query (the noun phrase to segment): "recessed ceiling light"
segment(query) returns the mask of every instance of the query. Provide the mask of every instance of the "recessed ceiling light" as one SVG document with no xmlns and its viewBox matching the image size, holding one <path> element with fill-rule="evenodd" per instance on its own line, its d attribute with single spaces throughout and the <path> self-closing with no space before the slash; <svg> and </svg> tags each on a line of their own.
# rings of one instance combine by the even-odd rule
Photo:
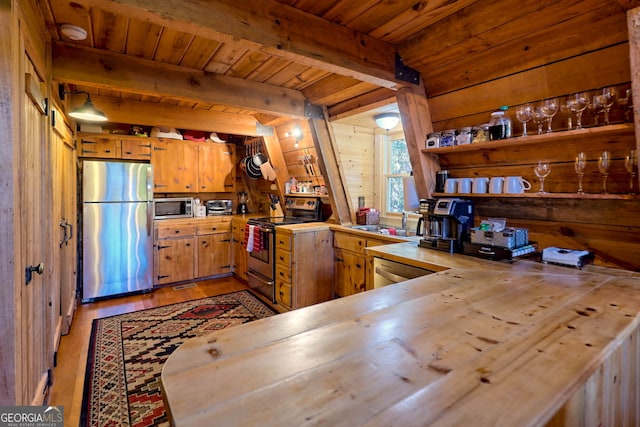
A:
<svg viewBox="0 0 640 427">
<path fill-rule="evenodd" d="M 77 41 L 85 40 L 87 37 L 87 31 L 80 27 L 70 24 L 61 24 L 60 30 L 64 36 L 72 40 Z"/>
</svg>

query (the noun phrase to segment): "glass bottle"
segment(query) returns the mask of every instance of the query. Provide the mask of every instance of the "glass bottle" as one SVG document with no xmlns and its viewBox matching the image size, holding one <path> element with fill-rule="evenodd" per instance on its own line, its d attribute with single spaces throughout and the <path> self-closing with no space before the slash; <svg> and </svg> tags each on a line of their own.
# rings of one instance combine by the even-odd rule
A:
<svg viewBox="0 0 640 427">
<path fill-rule="evenodd" d="M 511 130 L 512 126 L 511 120 L 507 114 L 508 106 L 502 106 L 498 111 L 491 113 L 491 118 L 489 124 L 489 140 L 498 140 L 510 138 L 512 134 Z"/>
</svg>

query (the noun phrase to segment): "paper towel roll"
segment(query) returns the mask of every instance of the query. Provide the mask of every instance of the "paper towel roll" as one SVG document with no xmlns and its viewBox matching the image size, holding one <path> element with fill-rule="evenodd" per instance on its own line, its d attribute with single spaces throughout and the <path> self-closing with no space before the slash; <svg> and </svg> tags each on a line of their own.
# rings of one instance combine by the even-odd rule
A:
<svg viewBox="0 0 640 427">
<path fill-rule="evenodd" d="M 415 181 L 413 176 L 403 178 L 404 209 L 404 211 L 417 211 L 419 208 L 419 200 L 417 192 L 415 186 Z"/>
</svg>

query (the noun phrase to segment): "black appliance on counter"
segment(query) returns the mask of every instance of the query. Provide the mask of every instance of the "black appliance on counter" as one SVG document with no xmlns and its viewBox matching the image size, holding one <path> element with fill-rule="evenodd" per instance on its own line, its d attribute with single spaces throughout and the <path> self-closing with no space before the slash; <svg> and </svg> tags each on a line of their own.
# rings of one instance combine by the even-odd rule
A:
<svg viewBox="0 0 640 427">
<path fill-rule="evenodd" d="M 469 234 L 474 222 L 474 213 L 472 201 L 453 198 L 443 198 L 431 201 L 425 199 L 421 200 L 420 211 L 423 215 L 423 220 L 426 221 L 425 231 L 425 235 L 420 241 L 418 246 L 422 247 L 436 249 L 446 251 L 451 253 L 456 252 L 463 252 L 463 244 L 471 239 Z"/>
<path fill-rule="evenodd" d="M 251 289 L 265 296 L 272 302 L 276 304 L 275 293 L 275 227 L 285 225 L 322 221 L 322 203 L 319 197 L 308 196 L 300 197 L 285 197 L 285 203 L 284 216 L 280 217 L 253 218 L 248 220 L 249 233 L 258 234 L 255 239 L 260 242 L 257 248 L 249 252 L 248 265 L 248 284 Z"/>
</svg>

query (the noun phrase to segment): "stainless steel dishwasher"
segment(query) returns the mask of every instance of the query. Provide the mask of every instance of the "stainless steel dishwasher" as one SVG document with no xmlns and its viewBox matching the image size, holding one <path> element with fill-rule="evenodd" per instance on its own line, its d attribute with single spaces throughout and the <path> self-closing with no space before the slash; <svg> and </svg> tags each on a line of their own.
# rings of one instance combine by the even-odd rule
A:
<svg viewBox="0 0 640 427">
<path fill-rule="evenodd" d="M 374 260 L 374 289 L 393 284 L 402 282 L 411 279 L 434 273 L 434 271 L 397 262 L 375 257 Z"/>
</svg>

